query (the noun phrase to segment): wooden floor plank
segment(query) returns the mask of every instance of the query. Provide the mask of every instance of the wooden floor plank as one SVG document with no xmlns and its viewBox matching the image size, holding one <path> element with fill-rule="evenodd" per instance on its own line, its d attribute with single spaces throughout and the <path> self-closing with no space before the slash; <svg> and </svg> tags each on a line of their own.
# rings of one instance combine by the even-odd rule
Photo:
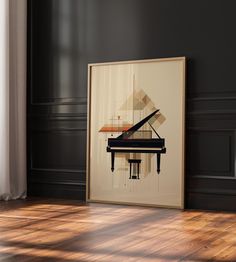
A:
<svg viewBox="0 0 236 262">
<path fill-rule="evenodd" d="M 13 261 L 27 262 L 44 261 L 71 262 L 78 261 L 82 262 L 89 261 L 115 262 L 170 261 L 210 261 L 223 262 L 236 261 L 236 213 L 189 211 L 182 211 L 170 209 L 97 204 L 90 204 L 86 205 L 78 201 L 69 200 L 35 199 L 18 201 L 0 202 L 0 261 L 8 262 Z"/>
</svg>

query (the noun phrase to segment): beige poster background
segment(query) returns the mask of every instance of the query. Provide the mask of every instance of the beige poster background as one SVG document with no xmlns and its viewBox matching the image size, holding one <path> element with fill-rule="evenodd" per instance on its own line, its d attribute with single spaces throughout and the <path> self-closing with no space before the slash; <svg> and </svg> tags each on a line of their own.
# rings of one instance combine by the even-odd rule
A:
<svg viewBox="0 0 236 262">
<path fill-rule="evenodd" d="M 88 137 L 88 176 L 88 200 L 94 201 L 143 204 L 183 208 L 183 193 L 184 187 L 183 183 L 184 171 L 184 115 L 185 93 L 185 58 L 178 58 L 147 60 L 126 62 L 98 64 L 89 65 L 89 114 Z M 101 128 L 109 128 L 111 126 L 120 126 L 128 124 L 133 125 L 156 109 L 160 109 L 160 116 L 161 121 L 155 121 L 153 125 L 161 137 L 165 138 L 166 154 L 161 154 L 161 171 L 159 176 L 156 171 L 156 154 L 147 154 L 143 153 L 138 156 L 142 160 L 140 168 L 140 180 L 135 180 L 129 179 L 129 166 L 127 159 L 134 155 L 116 154 L 115 159 L 115 171 L 111 173 L 111 154 L 106 151 L 108 137 L 116 138 L 122 133 L 118 132 L 102 132 Z M 143 129 L 151 131 L 149 126 L 145 125 Z M 143 98 L 142 103 L 138 103 L 140 97 Z M 154 131 L 151 137 L 156 138 Z"/>
</svg>

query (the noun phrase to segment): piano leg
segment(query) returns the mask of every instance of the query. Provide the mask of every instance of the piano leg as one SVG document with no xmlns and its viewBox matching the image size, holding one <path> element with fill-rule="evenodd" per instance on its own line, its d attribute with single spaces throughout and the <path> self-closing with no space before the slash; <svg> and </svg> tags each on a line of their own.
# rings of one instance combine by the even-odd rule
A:
<svg viewBox="0 0 236 262">
<path fill-rule="evenodd" d="M 159 175 L 160 171 L 160 154 L 157 153 L 157 172 Z"/>
<path fill-rule="evenodd" d="M 111 169 L 112 173 L 114 171 L 114 167 L 115 153 L 114 152 L 111 152 Z"/>
<path fill-rule="evenodd" d="M 139 177 L 139 161 L 137 164 L 137 179 L 141 179 Z"/>
</svg>

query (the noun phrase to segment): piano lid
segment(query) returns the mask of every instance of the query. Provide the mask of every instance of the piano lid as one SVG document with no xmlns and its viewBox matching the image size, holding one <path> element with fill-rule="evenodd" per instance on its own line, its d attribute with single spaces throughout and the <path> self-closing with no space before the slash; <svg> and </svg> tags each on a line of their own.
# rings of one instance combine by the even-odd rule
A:
<svg viewBox="0 0 236 262">
<path fill-rule="evenodd" d="M 117 139 L 127 139 L 135 132 L 140 128 L 160 110 L 158 109 L 156 110 L 149 115 L 133 126 L 126 131 L 116 138 Z"/>
</svg>

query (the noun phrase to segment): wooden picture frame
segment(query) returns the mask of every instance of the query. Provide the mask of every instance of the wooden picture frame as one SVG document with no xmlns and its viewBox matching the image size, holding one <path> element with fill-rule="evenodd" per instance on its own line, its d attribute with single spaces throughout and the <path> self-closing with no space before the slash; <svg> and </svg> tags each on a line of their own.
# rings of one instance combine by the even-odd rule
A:
<svg viewBox="0 0 236 262">
<path fill-rule="evenodd" d="M 185 128 L 185 79 L 186 57 L 181 57 L 168 58 L 98 63 L 88 65 L 88 96 L 87 151 L 86 188 L 86 201 L 93 202 L 137 205 L 146 206 L 157 206 L 184 209 L 184 204 Z M 108 159 L 110 155 L 106 150 L 106 144 L 109 136 L 117 137 L 121 133 L 121 129 L 129 127 L 151 112 L 161 106 L 155 124 L 167 141 L 167 153 L 163 157 L 162 171 L 159 175 L 155 174 L 153 157 L 140 154 L 142 159 L 140 180 L 132 181 L 127 178 L 128 169 L 126 156 L 121 155 L 119 160 L 118 171 L 110 172 L 110 159 L 108 165 Z M 118 124 L 111 126 L 108 122 L 118 121 Z M 114 113 L 119 112 L 118 116 L 113 118 Z"/>
</svg>

